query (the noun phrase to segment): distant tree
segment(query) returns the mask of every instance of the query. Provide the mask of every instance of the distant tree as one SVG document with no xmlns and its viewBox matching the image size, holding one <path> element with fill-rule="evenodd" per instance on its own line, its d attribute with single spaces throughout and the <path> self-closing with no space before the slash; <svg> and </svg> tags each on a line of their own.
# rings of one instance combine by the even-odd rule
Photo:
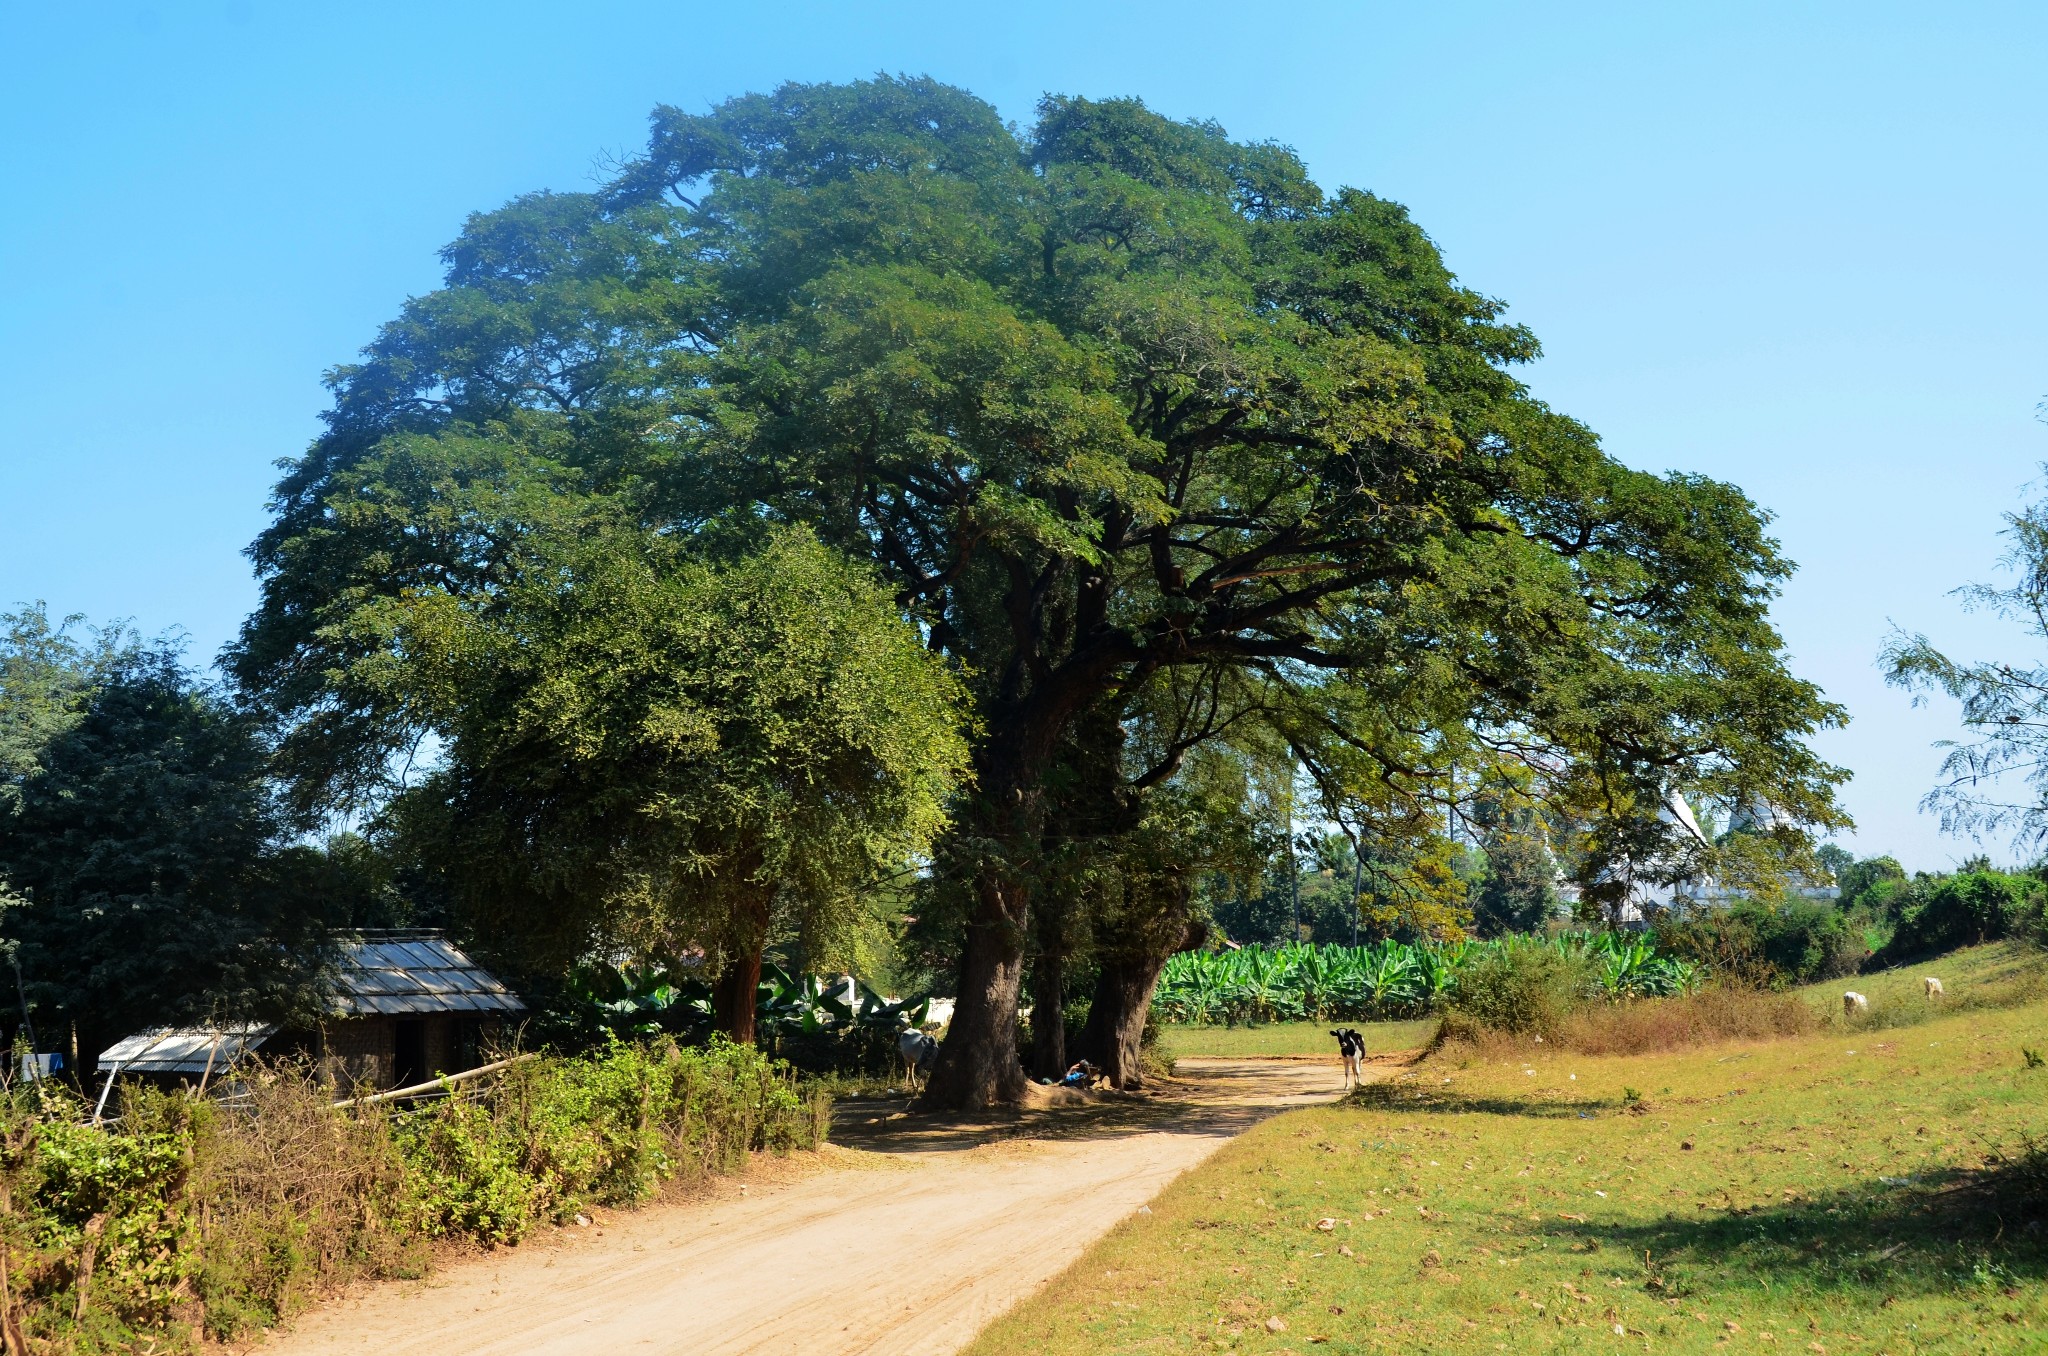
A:
<svg viewBox="0 0 2048 1356">
<path fill-rule="evenodd" d="M 74 633 L 80 619 L 73 616 L 52 627 L 44 604 L 37 603 L 0 615 L 0 812 L 19 801 L 22 784 L 39 770 L 42 753 L 52 739 L 75 722 L 103 667 L 109 662 L 122 641 L 118 631 L 100 633 L 89 643 Z"/>
<path fill-rule="evenodd" d="M 1907 880 L 1907 873 L 1897 860 L 1888 855 L 1860 860 L 1835 868 L 1836 881 L 1841 892 L 1839 902 L 1843 908 L 1856 908 L 1877 904 Z"/>
<path fill-rule="evenodd" d="M 1839 887 L 1843 875 L 1854 865 L 1855 858 L 1850 852 L 1834 843 L 1827 843 L 1815 850 L 1816 861 L 1832 877 L 1835 884 Z"/>
<path fill-rule="evenodd" d="M 80 1057 L 88 1060 L 116 1038 L 147 1027 L 216 1018 L 271 1018 L 306 1009 L 321 948 L 321 917 L 290 885 L 277 855 L 289 832 L 267 780 L 267 749 L 257 723 L 187 671 L 174 646 L 131 644 L 94 656 L 69 685 L 78 706 L 33 753 L 30 772 L 11 778 L 0 812 L 0 875 L 21 897 L 0 913 L 0 936 L 14 948 L 39 1035 L 47 1047 L 76 1028 Z"/>
<path fill-rule="evenodd" d="M 1531 809 L 1520 808 L 1495 812 L 1482 835 L 1484 871 L 1470 894 L 1475 929 L 1482 938 L 1538 930 L 1559 913 L 1561 905 L 1556 888 L 1557 864 L 1549 848 L 1543 820 Z"/>
</svg>

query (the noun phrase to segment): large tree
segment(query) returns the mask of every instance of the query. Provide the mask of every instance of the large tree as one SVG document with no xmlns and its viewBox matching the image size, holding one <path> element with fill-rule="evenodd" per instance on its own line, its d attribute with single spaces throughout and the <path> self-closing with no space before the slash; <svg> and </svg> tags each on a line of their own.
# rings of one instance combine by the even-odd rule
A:
<svg viewBox="0 0 2048 1356">
<path fill-rule="evenodd" d="M 934 1100 L 977 1105 L 1021 1092 L 1015 1020 L 1051 771 L 1076 720 L 1178 668 L 1237 668 L 1324 723 L 1313 741 L 1427 802 L 1477 759 L 1524 761 L 1628 828 L 1608 845 L 1641 856 L 1662 833 L 1654 812 L 1672 787 L 1731 800 L 1769 796 L 1790 821 L 1833 818 L 1830 770 L 1802 742 L 1838 713 L 1786 672 L 1766 605 L 1787 569 L 1758 512 L 1735 488 L 1694 476 L 1636 473 L 1606 456 L 1586 428 L 1535 401 L 1509 371 L 1538 348 L 1495 302 L 1460 285 L 1402 207 L 1354 189 L 1325 193 L 1285 147 L 1233 142 L 1214 124 L 1172 122 L 1129 100 L 1046 99 L 1022 138 L 982 101 L 929 80 L 882 80 L 737 98 L 703 115 L 657 109 L 648 151 L 595 193 L 534 195 L 472 220 L 447 252 L 447 285 L 410 303 L 354 366 L 338 370 L 328 432 L 289 470 L 254 554 L 265 590 L 235 658 L 238 675 L 294 722 L 288 749 L 319 796 L 367 795 L 417 730 L 387 703 L 337 699 L 329 680 L 383 643 L 349 620 L 375 601 L 417 589 L 490 590 L 517 538 L 442 510 L 433 486 L 398 474 L 390 450 L 421 442 L 544 461 L 563 484 L 622 504 L 653 530 L 686 536 L 735 512 L 810 523 L 825 541 L 876 563 L 935 648 L 961 665 L 975 701 L 974 788 L 939 859 L 969 894 L 955 1021 L 930 1085 Z"/>
</svg>

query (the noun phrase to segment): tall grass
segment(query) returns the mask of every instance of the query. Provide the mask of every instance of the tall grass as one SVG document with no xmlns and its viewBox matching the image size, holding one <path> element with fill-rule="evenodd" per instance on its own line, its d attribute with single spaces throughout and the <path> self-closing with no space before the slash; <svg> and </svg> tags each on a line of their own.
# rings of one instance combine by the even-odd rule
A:
<svg viewBox="0 0 2048 1356">
<path fill-rule="evenodd" d="M 494 1087 L 405 1109 L 377 1106 L 335 1110 L 330 1091 L 290 1064 L 253 1070 L 244 1097 L 231 1107 L 137 1087 L 129 1090 L 118 1126 L 91 1126 L 78 1102 L 44 1087 L 9 1089 L 0 1100 L 0 1265 L 27 1336 L 55 1350 L 180 1349 L 202 1332 L 225 1341 L 273 1324 L 348 1279 L 420 1274 L 429 1259 L 427 1239 L 506 1244 L 590 1204 L 626 1205 L 645 1198 L 667 1181 L 736 1169 L 750 1151 L 813 1147 L 824 1137 L 826 1108 L 756 1049 L 721 1043 L 696 1049 L 662 1042 L 615 1045 L 585 1058 L 537 1058 L 514 1066 Z"/>
<path fill-rule="evenodd" d="M 1361 946 L 1297 944 L 1178 954 L 1168 960 L 1153 1003 L 1160 1020 L 1186 1024 L 1227 1024 L 1303 1020 L 1391 1020 L 1421 1015 L 1443 1008 L 1463 968 L 1476 963 L 1481 970 L 1498 957 L 1541 948 L 1583 973 L 1594 991 L 1614 998 L 1671 995 L 1696 989 L 1704 973 L 1697 964 L 1660 954 L 1647 938 L 1612 933 L 1568 933 L 1545 939 L 1511 937 L 1495 941 L 1448 944 L 1384 942 Z"/>
</svg>

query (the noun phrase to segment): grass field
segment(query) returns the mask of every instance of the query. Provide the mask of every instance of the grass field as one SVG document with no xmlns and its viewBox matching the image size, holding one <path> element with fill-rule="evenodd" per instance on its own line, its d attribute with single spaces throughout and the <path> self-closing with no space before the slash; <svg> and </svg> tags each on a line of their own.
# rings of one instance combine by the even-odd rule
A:
<svg viewBox="0 0 2048 1356">
<path fill-rule="evenodd" d="M 1364 1036 L 1368 1052 L 1379 1053 L 1420 1049 L 1434 1036 L 1439 1022 L 1434 1017 L 1423 1020 L 1373 1023 L 1293 1022 L 1231 1027 L 1170 1025 L 1165 1027 L 1160 1040 L 1171 1057 L 1204 1056 L 1230 1057 L 1312 1055 L 1336 1056 L 1336 1043 L 1329 1033 L 1334 1027 L 1350 1025 Z"/>
<path fill-rule="evenodd" d="M 1721 1351 L 1848 1353 L 2048 1350 L 2048 1239 L 2040 1210 L 2048 1198 L 2048 1162 L 2025 1151 L 2028 1136 L 2048 1129 L 2048 1068 L 2028 1068 L 2022 1047 L 2048 1049 L 2048 1003 L 1960 1011 L 1875 1031 L 1831 1026 L 1812 1036 L 1622 1058 L 1587 1058 L 1531 1046 L 1526 1061 L 1461 1066 L 1438 1056 L 1346 1103 L 1286 1114 L 1242 1136 L 1104 1239 L 1039 1297 L 990 1328 L 972 1350 L 985 1354 L 1235 1350 L 1266 1352 Z M 2030 965 L 2011 949 L 1987 948 L 1928 967 L 1814 989 L 1821 1008 L 1852 984 L 1903 1022 L 1923 972 L 1941 975 L 1958 1007 L 1988 985 L 2016 993 Z"/>
</svg>

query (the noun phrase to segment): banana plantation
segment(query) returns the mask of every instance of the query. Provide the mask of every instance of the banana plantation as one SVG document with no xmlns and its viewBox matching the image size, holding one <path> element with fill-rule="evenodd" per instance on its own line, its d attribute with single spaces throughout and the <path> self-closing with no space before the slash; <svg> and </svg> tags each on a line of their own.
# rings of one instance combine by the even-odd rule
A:
<svg viewBox="0 0 2048 1356">
<path fill-rule="evenodd" d="M 1696 963 L 1659 953 L 1647 938 L 1608 932 L 1581 932 L 1546 938 L 1508 937 L 1492 941 L 1402 943 L 1390 940 L 1362 946 L 1297 944 L 1177 954 L 1166 964 L 1153 1001 L 1153 1013 L 1163 1021 L 1194 1024 L 1236 1024 L 1296 1020 L 1384 1020 L 1418 1016 L 1437 1009 L 1454 996 L 1460 968 L 1481 956 L 1507 949 L 1548 948 L 1582 963 L 1590 983 L 1611 999 L 1672 995 L 1692 991 L 1705 977 Z"/>
</svg>

